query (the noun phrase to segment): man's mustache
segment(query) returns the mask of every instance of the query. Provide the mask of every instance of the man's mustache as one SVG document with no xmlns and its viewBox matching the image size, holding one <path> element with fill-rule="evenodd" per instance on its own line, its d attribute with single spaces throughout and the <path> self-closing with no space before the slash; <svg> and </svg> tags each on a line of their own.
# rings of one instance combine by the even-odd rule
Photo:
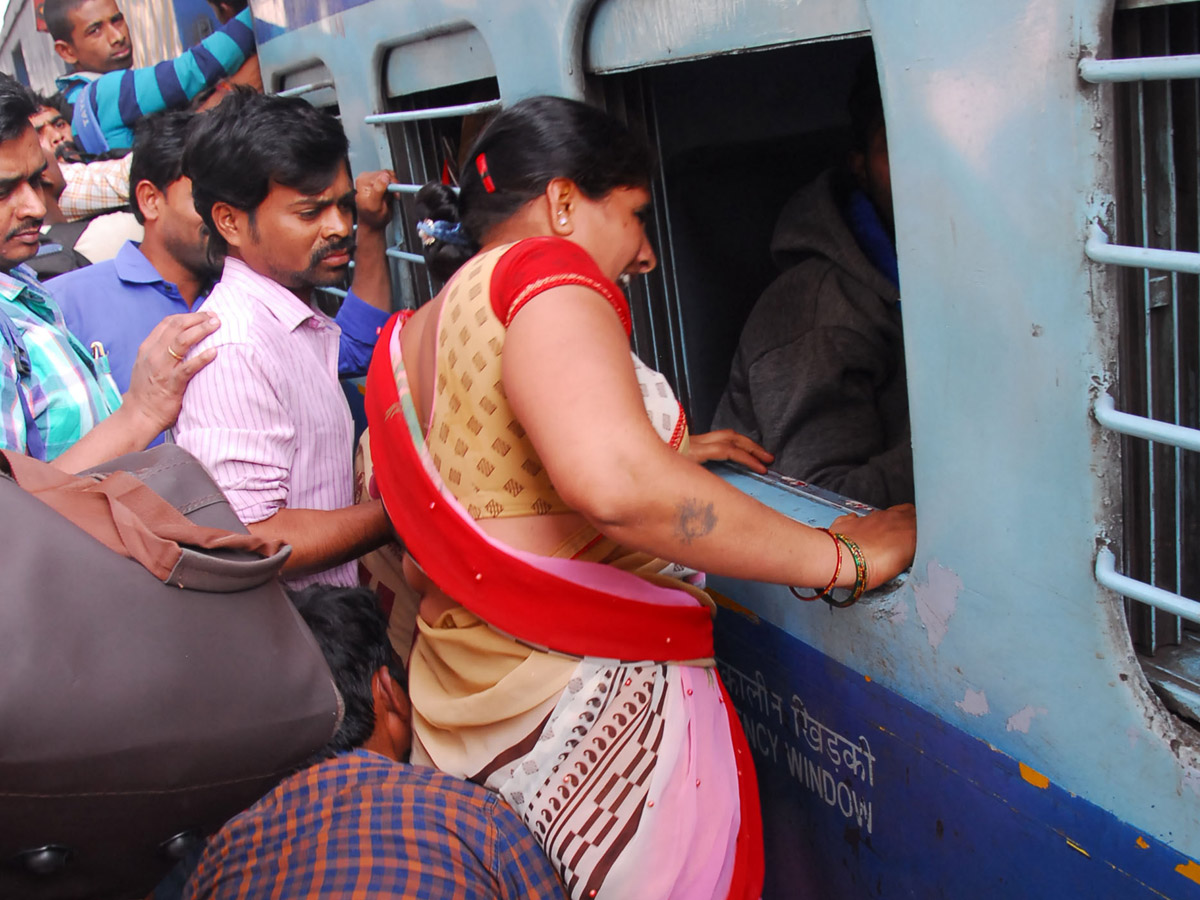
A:
<svg viewBox="0 0 1200 900">
<path fill-rule="evenodd" d="M 44 220 L 40 218 L 30 218 L 20 221 L 5 237 L 6 241 L 13 239 L 19 234 L 25 233 L 31 231 L 40 231 Z"/>
<path fill-rule="evenodd" d="M 316 249 L 313 253 L 309 264 L 316 267 L 324 258 L 338 253 L 347 252 L 353 257 L 356 247 L 356 242 L 352 234 L 344 238 L 339 239 Z"/>
</svg>

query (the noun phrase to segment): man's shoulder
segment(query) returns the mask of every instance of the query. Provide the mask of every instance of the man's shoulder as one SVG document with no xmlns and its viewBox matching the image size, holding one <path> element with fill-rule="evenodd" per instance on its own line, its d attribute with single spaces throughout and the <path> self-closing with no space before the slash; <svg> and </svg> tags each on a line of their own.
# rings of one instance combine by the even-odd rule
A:
<svg viewBox="0 0 1200 900">
<path fill-rule="evenodd" d="M 68 298 L 73 298 L 79 290 L 94 290 L 97 282 L 107 282 L 109 286 L 122 286 L 116 271 L 116 259 L 108 259 L 64 273 L 49 279 L 43 283 L 46 289 L 50 291 L 61 304 Z"/>
</svg>

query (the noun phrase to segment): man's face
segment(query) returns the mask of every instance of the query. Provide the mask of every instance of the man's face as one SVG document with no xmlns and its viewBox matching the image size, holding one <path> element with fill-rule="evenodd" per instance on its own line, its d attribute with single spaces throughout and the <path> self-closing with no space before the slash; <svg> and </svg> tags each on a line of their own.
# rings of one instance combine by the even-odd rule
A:
<svg viewBox="0 0 1200 900">
<path fill-rule="evenodd" d="M 266 198 L 255 211 L 251 220 L 245 212 L 240 215 L 247 223 L 244 237 L 236 244 L 239 255 L 251 268 L 293 291 L 307 301 L 313 287 L 331 286 L 341 283 L 346 277 L 354 251 L 353 227 L 355 211 L 355 192 L 346 165 L 339 165 L 335 175 L 324 190 L 315 194 L 308 194 L 274 183 Z"/>
<path fill-rule="evenodd" d="M 208 258 L 207 247 L 207 230 L 193 203 L 191 180 L 185 175 L 168 185 L 158 204 L 158 215 L 156 219 L 147 219 L 145 225 L 148 239 L 153 231 L 164 248 L 181 264 L 198 277 L 211 279 L 215 274 Z"/>
<path fill-rule="evenodd" d="M 857 151 L 850 154 L 850 167 L 861 189 L 868 195 L 889 231 L 894 232 L 894 218 L 886 128 L 882 124 L 871 133 L 865 152 Z"/>
<path fill-rule="evenodd" d="M 40 107 L 30 119 L 30 123 L 34 128 L 43 149 L 50 155 L 54 155 L 59 145 L 71 140 L 72 136 L 71 126 L 57 110 L 50 107 Z"/>
<path fill-rule="evenodd" d="M 6 271 L 36 255 L 39 244 L 41 226 L 46 213 L 43 178 L 47 163 L 35 130 L 29 126 L 19 136 L 0 143 L 0 270 Z"/>
<path fill-rule="evenodd" d="M 67 14 L 72 27 L 70 40 L 55 42 L 55 49 L 65 61 L 81 70 L 102 73 L 130 68 L 133 62 L 131 41 L 128 26 L 115 0 L 87 0 Z"/>
</svg>

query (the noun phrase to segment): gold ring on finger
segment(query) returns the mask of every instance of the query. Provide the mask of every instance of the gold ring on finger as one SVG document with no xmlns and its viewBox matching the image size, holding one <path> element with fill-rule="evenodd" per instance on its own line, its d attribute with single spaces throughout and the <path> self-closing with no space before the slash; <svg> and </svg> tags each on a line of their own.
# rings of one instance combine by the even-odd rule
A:
<svg viewBox="0 0 1200 900">
<path fill-rule="evenodd" d="M 179 362 L 184 362 L 185 357 L 177 352 L 173 347 L 169 345 L 167 349 L 169 354 L 176 360 Z"/>
</svg>

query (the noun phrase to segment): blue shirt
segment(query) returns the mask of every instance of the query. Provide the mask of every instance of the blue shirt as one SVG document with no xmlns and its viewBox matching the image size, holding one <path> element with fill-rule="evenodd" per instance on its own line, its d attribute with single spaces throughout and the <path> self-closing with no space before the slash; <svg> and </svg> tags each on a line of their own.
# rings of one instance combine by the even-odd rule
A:
<svg viewBox="0 0 1200 900">
<path fill-rule="evenodd" d="M 134 241 L 128 241 L 115 258 L 69 272 L 49 280 L 46 285 L 57 301 L 70 331 L 88 348 L 95 342 L 102 344 L 113 376 L 122 393 L 128 390 L 132 369 L 139 347 L 158 323 L 167 315 L 189 312 L 188 306 L 175 285 L 164 280 Z M 379 331 L 390 315 L 366 303 L 350 291 L 335 319 L 342 331 L 339 347 L 339 375 L 344 378 L 365 375 Z"/>
</svg>

